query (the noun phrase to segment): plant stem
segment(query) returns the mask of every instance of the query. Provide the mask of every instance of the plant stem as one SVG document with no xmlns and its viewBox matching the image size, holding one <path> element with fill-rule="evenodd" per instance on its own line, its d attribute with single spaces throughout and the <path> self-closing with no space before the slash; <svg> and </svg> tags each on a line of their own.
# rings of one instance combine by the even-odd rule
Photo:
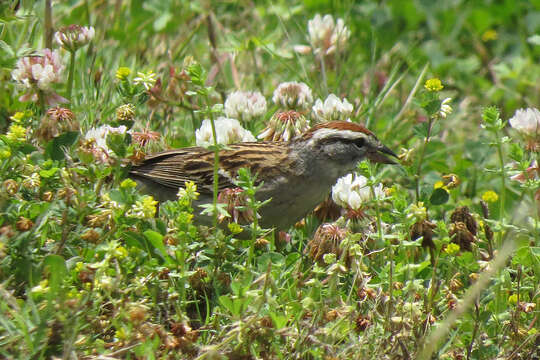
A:
<svg viewBox="0 0 540 360">
<path fill-rule="evenodd" d="M 392 315 L 393 305 L 393 289 L 394 285 L 393 283 L 394 261 L 394 256 L 393 247 L 391 241 L 388 242 L 389 256 L 389 299 L 387 311 L 387 316 L 386 321 L 387 325 L 390 324 L 390 319 Z M 382 222 L 379 199 L 376 196 L 375 191 L 373 185 L 370 186 L 371 193 L 374 199 L 377 221 L 377 230 L 379 242 L 384 243 L 384 237 L 382 229 Z"/>
<path fill-rule="evenodd" d="M 45 101 L 44 94 L 42 90 L 38 90 L 37 92 L 38 96 L 38 102 L 41 113 L 41 115 L 44 115 L 45 113 Z"/>
<path fill-rule="evenodd" d="M 415 185 L 416 197 L 416 201 L 417 203 L 420 199 L 420 179 L 422 164 L 424 159 L 425 153 L 426 148 L 430 138 L 433 122 L 433 118 L 430 117 L 428 123 L 428 127 L 426 137 L 423 144 L 421 151 L 417 169 L 415 176 Z"/>
<path fill-rule="evenodd" d="M 209 114 L 212 132 L 213 137 L 214 141 L 214 158 L 213 181 L 213 224 L 217 231 L 218 219 L 217 202 L 219 187 L 219 149 L 217 139 L 217 134 L 213 114 L 210 110 Z"/>
<path fill-rule="evenodd" d="M 471 338 L 471 340 L 467 348 L 467 352 L 466 359 L 468 360 L 471 358 L 474 342 L 478 332 L 480 319 L 479 304 L 478 305 L 479 299 L 477 298 L 474 303 L 475 307 L 474 324 L 473 332 Z"/>
<path fill-rule="evenodd" d="M 498 129 L 495 133 L 497 144 L 497 150 L 500 168 L 501 178 L 501 187 L 499 207 L 499 220 L 502 225 L 505 213 L 505 203 L 506 181 L 506 174 L 504 160 L 501 137 Z M 498 246 L 501 246 L 503 237 L 503 231 L 499 231 L 498 238 Z"/>
<path fill-rule="evenodd" d="M 325 94 L 328 93 L 328 87 L 327 82 L 326 69 L 324 55 L 320 54 L 321 75 L 322 79 L 322 84 L 324 88 L 323 89 Z"/>
<path fill-rule="evenodd" d="M 52 21 L 52 9 L 51 0 L 45 0 L 44 13 L 44 42 L 45 48 L 53 49 L 52 48 L 52 40 L 53 36 Z"/>
<path fill-rule="evenodd" d="M 67 94 L 67 98 L 70 102 L 72 105 L 72 92 L 74 77 L 75 56 L 76 52 L 74 51 L 70 51 L 70 61 L 69 66 L 68 81 Z"/>
</svg>

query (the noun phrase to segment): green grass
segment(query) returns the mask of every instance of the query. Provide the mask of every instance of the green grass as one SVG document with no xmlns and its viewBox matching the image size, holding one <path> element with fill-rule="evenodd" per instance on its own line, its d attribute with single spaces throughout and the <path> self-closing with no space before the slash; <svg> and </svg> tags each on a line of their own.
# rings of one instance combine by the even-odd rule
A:
<svg viewBox="0 0 540 360">
<path fill-rule="evenodd" d="M 518 108 L 540 108 L 540 2 L 333 1 L 276 2 L 132 1 L 80 1 L 52 2 L 52 31 L 71 24 L 95 27 L 95 38 L 75 52 L 73 84 L 68 83 L 70 53 L 52 42 L 65 66 L 50 91 L 71 99 L 72 120 L 52 119 L 45 102 L 19 100 L 27 90 L 11 76 L 20 58 L 40 52 L 45 46 L 47 0 L 10 2 L 0 5 L 0 352 L 2 358 L 55 358 L 197 359 L 533 359 L 538 357 L 540 300 L 539 175 L 531 162 L 538 159 L 538 134 L 527 138 L 507 123 Z M 212 228 L 197 227 L 192 221 L 194 189 L 189 187 L 178 200 L 159 207 L 126 180 L 129 162 L 145 153 L 195 145 L 195 133 L 204 119 L 221 117 L 226 96 L 234 90 L 258 90 L 267 98 L 267 112 L 243 126 L 257 136 L 280 108 L 271 101 L 275 87 L 286 81 L 302 81 L 311 88 L 314 100 L 333 93 L 355 105 L 350 120 L 365 124 L 385 145 L 402 155 L 400 166 L 360 164 L 357 172 L 367 177 L 371 190 L 383 183 L 385 197 L 366 201 L 358 211 L 327 218 L 311 215 L 284 234 L 265 233 L 254 223 L 253 239 L 245 240 Z M 351 35 L 342 48 L 323 58 L 294 51 L 294 45 L 308 45 L 308 22 L 318 14 L 342 18 Z M 96 153 L 84 135 L 101 125 L 124 126 L 135 132 L 157 132 L 162 136 L 141 146 L 132 135 L 114 134 L 107 137 L 108 157 Z M 256 210 L 254 174 L 242 174 L 239 184 L 249 195 L 249 206 Z M 139 72 L 160 79 L 149 92 L 139 80 Z M 319 226 L 328 221 L 343 231 L 333 238 Z M 431 92 L 424 86 L 429 79 L 441 79 L 443 89 Z M 452 114 L 440 116 L 441 100 L 451 98 Z M 133 114 L 117 111 L 124 104 L 132 104 Z M 511 175 L 530 174 L 524 183 L 512 179 Z M 130 74 L 117 72 L 122 66 L 130 69 Z M 309 110 L 303 115 L 314 123 Z"/>
</svg>

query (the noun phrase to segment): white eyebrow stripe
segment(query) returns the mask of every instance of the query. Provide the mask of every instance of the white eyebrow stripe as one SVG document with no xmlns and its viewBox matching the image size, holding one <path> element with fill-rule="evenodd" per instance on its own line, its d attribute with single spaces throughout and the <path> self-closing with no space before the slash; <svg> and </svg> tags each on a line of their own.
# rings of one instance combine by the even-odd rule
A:
<svg viewBox="0 0 540 360">
<path fill-rule="evenodd" d="M 334 137 L 337 135 L 342 138 L 354 140 L 363 137 L 368 137 L 366 134 L 359 132 L 348 130 L 343 130 L 329 129 L 323 128 L 316 130 L 313 134 L 312 139 L 317 140 L 324 139 L 330 137 Z"/>
</svg>

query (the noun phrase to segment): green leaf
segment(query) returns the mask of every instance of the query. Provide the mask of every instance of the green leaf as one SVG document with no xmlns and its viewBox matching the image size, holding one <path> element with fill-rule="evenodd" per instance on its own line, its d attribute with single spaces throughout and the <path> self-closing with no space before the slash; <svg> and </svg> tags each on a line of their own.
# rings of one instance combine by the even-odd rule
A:
<svg viewBox="0 0 540 360">
<path fill-rule="evenodd" d="M 425 123 L 421 123 L 414 126 L 413 129 L 414 134 L 418 136 L 420 138 L 426 138 L 428 133 L 428 123 L 424 122 Z"/>
<path fill-rule="evenodd" d="M 68 273 L 66 265 L 64 258 L 58 255 L 48 255 L 44 260 L 44 270 L 49 276 L 49 284 L 51 292 L 51 295 L 58 295 L 61 286 L 64 279 L 67 277 Z"/>
<path fill-rule="evenodd" d="M 45 178 L 49 178 L 55 175 L 59 169 L 60 168 L 54 167 L 53 168 L 46 170 L 41 170 L 39 173 L 41 177 Z"/>
<path fill-rule="evenodd" d="M 233 301 L 230 296 L 231 295 L 223 295 L 219 297 L 218 300 L 221 306 L 222 306 L 227 310 L 229 310 L 232 314 L 233 312 L 234 307 L 233 305 Z"/>
<path fill-rule="evenodd" d="M 446 203 L 449 199 L 449 192 L 442 188 L 439 188 L 434 190 L 430 198 L 430 203 L 434 205 L 441 205 Z"/>
<path fill-rule="evenodd" d="M 45 155 L 51 159 L 59 161 L 63 160 L 65 157 L 64 148 L 69 148 L 75 143 L 79 136 L 79 132 L 73 131 L 69 131 L 71 132 L 66 132 L 52 139 L 46 146 L 45 151 Z"/>
<path fill-rule="evenodd" d="M 154 29 L 157 31 L 162 31 L 166 27 L 168 23 L 172 18 L 173 17 L 171 13 L 167 12 L 157 18 L 154 22 Z"/>
<path fill-rule="evenodd" d="M 8 56 L 12 58 L 16 57 L 16 55 L 11 46 L 5 42 L 1 40 L 0 41 L 0 48 L 4 53 L 10 55 Z"/>
<path fill-rule="evenodd" d="M 163 235 L 155 231 L 151 230 L 146 230 L 143 234 L 153 248 L 152 250 L 154 255 L 158 255 L 167 262 L 170 262 L 170 258 L 167 253 L 167 250 L 164 244 L 163 239 Z"/>
<path fill-rule="evenodd" d="M 288 254 L 285 260 L 286 266 L 287 268 L 297 263 L 297 262 L 301 257 L 301 255 L 299 253 L 295 252 Z"/>
<path fill-rule="evenodd" d="M 123 236 L 126 244 L 127 245 L 131 247 L 135 247 L 143 250 L 147 250 L 145 246 L 145 238 L 139 233 L 128 231 L 130 232 L 124 232 Z"/>
<path fill-rule="evenodd" d="M 127 152 L 127 148 L 131 141 L 131 136 L 128 134 L 124 134 L 111 132 L 107 135 L 106 142 L 108 147 L 118 156 L 122 158 L 126 156 Z"/>
<path fill-rule="evenodd" d="M 278 330 L 286 326 L 288 319 L 285 315 L 277 314 L 272 312 L 271 311 L 270 316 L 273 321 L 275 326 Z"/>
<path fill-rule="evenodd" d="M 26 143 L 24 143 L 17 147 L 17 150 L 21 152 L 26 155 L 30 154 L 33 152 L 37 150 L 37 148 L 30 144 Z"/>
<path fill-rule="evenodd" d="M 267 252 L 258 257 L 258 266 L 260 271 L 265 271 L 267 268 L 269 263 L 271 263 L 276 266 L 282 266 L 285 262 L 285 258 L 282 254 L 275 252 Z"/>
<path fill-rule="evenodd" d="M 252 300 L 252 298 L 232 298 L 231 295 L 223 295 L 218 298 L 219 303 L 226 309 L 234 316 L 240 316 L 245 310 L 249 304 Z"/>
<path fill-rule="evenodd" d="M 125 204 L 127 201 L 126 197 L 124 192 L 116 189 L 109 191 L 109 195 L 110 199 L 120 204 Z"/>
<path fill-rule="evenodd" d="M 510 151 L 509 155 L 511 159 L 515 161 L 520 162 L 523 160 L 524 152 L 523 147 L 519 144 L 515 142 L 510 144 Z"/>
</svg>

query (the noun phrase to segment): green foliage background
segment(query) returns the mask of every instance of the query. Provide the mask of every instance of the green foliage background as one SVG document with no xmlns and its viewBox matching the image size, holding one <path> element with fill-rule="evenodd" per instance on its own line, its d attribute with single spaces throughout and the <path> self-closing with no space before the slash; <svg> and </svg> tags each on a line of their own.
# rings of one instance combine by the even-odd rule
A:
<svg viewBox="0 0 540 360">
<path fill-rule="evenodd" d="M 0 215 L 0 355 L 6 358 L 96 358 L 101 355 L 117 358 L 343 359 L 362 358 L 534 359 L 540 356 L 538 326 L 540 306 L 540 260 L 537 168 L 525 184 L 509 178 L 525 171 L 538 157 L 538 150 L 506 123 L 519 108 L 540 107 L 540 1 L 438 1 L 416 0 L 370 1 L 64 1 L 52 3 L 52 26 L 55 31 L 70 24 L 95 27 L 95 39 L 76 53 L 71 109 L 78 125 L 49 139 L 39 135 L 47 120 L 39 104 L 19 101 L 24 89 L 11 78 L 18 59 L 44 49 L 46 1 L 18 1 L 0 3 Z M 149 201 L 126 181 L 126 158 L 163 149 L 194 145 L 194 132 L 215 104 L 222 104 L 233 89 L 259 89 L 269 102 L 267 115 L 244 126 L 257 134 L 277 109 L 270 101 L 274 89 L 284 81 L 302 81 L 310 86 L 316 99 L 334 93 L 356 105 L 352 120 L 366 124 L 390 149 L 413 151 L 398 167 L 362 165 L 358 168 L 373 184 L 384 183 L 388 198 L 366 204 L 364 219 L 337 222 L 350 231 L 326 262 L 314 260 L 315 233 L 321 220 L 312 215 L 290 231 L 286 241 L 271 235 L 253 242 L 193 225 L 190 194 L 160 207 L 159 216 L 128 217 L 137 206 L 152 210 Z M 308 45 L 307 22 L 317 14 L 341 17 L 351 32 L 345 51 L 322 67 L 316 56 L 295 53 L 294 45 Z M 84 133 L 103 124 L 120 126 L 117 109 L 128 102 L 134 106 L 133 131 L 158 131 L 162 138 L 141 148 L 128 136 L 109 137 L 110 161 L 103 165 L 84 150 Z M 459 246 L 452 214 L 467 205 L 478 228 L 470 252 Z M 136 73 L 153 71 L 161 83 L 154 96 L 135 82 Z M 450 96 L 454 113 L 434 120 L 432 105 Z M 207 82 L 197 84 L 184 78 L 192 61 L 199 64 Z M 422 227 L 422 239 L 412 236 L 415 224 L 429 219 L 433 246 L 423 243 L 430 232 Z M 440 78 L 445 88 L 435 95 L 422 88 L 427 78 Z M 115 76 L 121 66 L 132 70 L 124 83 Z M 13 123 L 27 129 L 22 139 L 14 139 Z M 67 69 L 64 82 L 54 88 L 61 95 L 67 95 Z M 440 183 L 449 174 L 460 180 L 443 188 Z M 495 191 L 497 199 L 481 204 L 486 191 Z M 67 66 L 69 53 L 60 52 Z"/>
</svg>

